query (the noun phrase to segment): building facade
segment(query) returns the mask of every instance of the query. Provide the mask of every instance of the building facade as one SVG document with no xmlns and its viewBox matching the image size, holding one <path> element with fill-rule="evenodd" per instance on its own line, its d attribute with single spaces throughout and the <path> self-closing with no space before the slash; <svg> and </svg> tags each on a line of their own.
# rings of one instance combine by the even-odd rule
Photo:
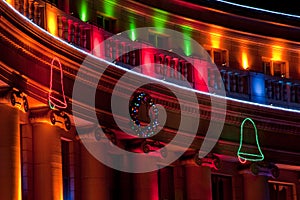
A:
<svg viewBox="0 0 300 200">
<path fill-rule="evenodd" d="M 42 199 L 69 200 L 118 199 L 155 200 L 162 199 L 213 200 L 250 200 L 254 199 L 287 200 L 299 199 L 300 186 L 299 181 L 300 160 L 299 141 L 300 125 L 298 120 L 300 103 L 299 38 L 299 19 L 279 14 L 258 11 L 224 4 L 201 1 L 197 4 L 186 1 L 117 1 L 113 0 L 95 1 L 55 1 L 11 0 L 0 2 L 1 53 L 0 68 L 0 112 L 0 158 L 0 186 L 1 199 Z M 135 75 L 130 82 L 120 78 L 126 71 L 113 65 L 129 69 L 151 63 L 138 73 L 178 84 L 186 80 L 193 89 L 202 91 L 196 94 L 197 104 L 191 101 L 192 91 L 184 89 L 178 90 L 186 97 L 183 104 L 176 100 L 173 93 L 166 89 L 167 84 L 140 87 L 138 95 L 130 98 L 131 109 L 141 115 L 132 114 L 130 119 L 119 116 L 127 129 L 134 129 L 151 122 L 148 115 L 149 105 L 164 105 L 168 118 L 161 132 L 151 137 L 137 138 L 128 135 L 118 128 L 110 103 L 115 86 L 119 80 L 121 89 L 117 95 L 120 99 L 126 98 L 126 91 L 136 83 L 146 81 L 148 77 Z M 151 159 L 156 163 L 158 170 L 145 173 L 131 173 L 109 167 L 97 159 L 86 145 L 85 140 L 98 144 L 111 145 L 136 154 L 145 154 L 145 160 L 135 160 L 113 151 L 106 152 L 110 163 L 120 163 L 124 166 L 139 166 Z M 163 159 L 186 148 L 183 139 L 165 151 L 160 149 L 168 145 L 177 134 L 182 115 L 193 121 L 201 115 L 196 134 L 184 153 L 176 160 L 166 165 Z M 223 116 L 224 120 L 221 135 L 211 151 L 203 158 L 198 157 L 201 147 L 205 142 L 211 122 L 218 123 Z M 84 97 L 75 99 L 73 91 L 80 69 L 83 70 L 84 77 L 78 81 L 84 89 L 82 95 L 88 94 L 96 79 L 95 100 L 91 106 Z M 222 90 L 226 92 L 226 108 L 221 107 L 221 98 L 216 99 L 218 109 L 213 111 L 210 91 L 217 93 Z M 180 43 L 175 43 L 168 33 L 160 31 L 165 28 L 179 32 L 187 37 Z M 128 41 L 115 40 L 113 36 L 127 29 Z M 205 54 L 193 48 L 191 37 L 202 46 Z M 140 35 L 136 28 L 147 27 L 147 32 Z M 150 95 L 153 101 L 143 100 L 144 96 Z M 88 52 L 95 56 L 86 62 Z M 91 116 L 91 111 L 96 113 L 96 122 Z M 111 65 L 107 67 L 103 60 L 111 61 Z M 182 131 L 189 138 L 193 136 L 187 131 Z M 97 70 L 103 70 L 100 81 Z M 202 78 L 196 75 L 200 68 Z M 204 55 L 209 55 L 209 60 L 205 60 Z M 104 45 L 97 47 L 105 40 Z"/>
</svg>

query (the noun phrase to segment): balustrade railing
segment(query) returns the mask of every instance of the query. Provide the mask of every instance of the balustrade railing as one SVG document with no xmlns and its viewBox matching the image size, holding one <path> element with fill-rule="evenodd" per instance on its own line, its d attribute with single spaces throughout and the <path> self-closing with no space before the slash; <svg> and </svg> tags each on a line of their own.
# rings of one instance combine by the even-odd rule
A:
<svg viewBox="0 0 300 200">
<path fill-rule="evenodd" d="M 233 98 L 271 105 L 289 108 L 300 109 L 300 81 L 277 77 L 264 75 L 264 74 L 250 71 L 233 69 L 229 67 L 219 67 L 218 70 L 199 62 L 190 63 L 183 58 L 171 52 L 165 51 L 154 51 L 149 57 L 153 57 L 148 61 L 153 62 L 152 67 L 152 76 L 161 79 L 179 84 L 186 80 L 190 83 L 192 87 L 196 87 L 195 72 L 193 67 L 205 68 L 202 79 L 206 79 L 207 86 L 210 92 L 223 89 L 226 91 L 226 95 Z M 91 43 L 91 30 L 94 26 L 84 22 L 55 8 L 57 36 L 70 43 L 78 47 L 88 50 L 94 49 Z M 103 50 L 103 56 L 122 66 L 130 69 L 143 64 L 143 51 L 139 50 L 134 50 L 135 43 L 115 40 L 110 38 L 111 34 L 106 32 L 102 29 L 96 27 L 98 34 L 102 35 L 102 41 L 108 39 Z M 49 3 L 38 0 L 14 0 L 13 4 L 16 9 L 25 16 L 41 27 L 47 29 L 47 16 L 46 8 Z M 198 58 L 192 58 L 193 61 Z M 137 41 L 136 45 L 140 45 Z"/>
<path fill-rule="evenodd" d="M 74 45 L 83 49 L 89 50 L 91 49 L 90 34 L 90 30 L 92 25 L 85 23 L 73 16 L 69 15 L 54 7 L 50 3 L 38 0 L 14 0 L 13 4 L 16 10 L 17 10 L 26 17 L 42 28 L 47 30 L 51 26 L 56 33 L 51 33 Z M 58 19 L 49 19 L 54 16 Z M 47 10 L 46 7 L 52 8 L 51 10 Z"/>
</svg>

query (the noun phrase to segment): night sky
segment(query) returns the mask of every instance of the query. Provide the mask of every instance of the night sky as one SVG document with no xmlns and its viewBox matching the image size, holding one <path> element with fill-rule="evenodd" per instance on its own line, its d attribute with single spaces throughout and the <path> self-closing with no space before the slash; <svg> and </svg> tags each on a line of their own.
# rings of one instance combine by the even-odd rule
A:
<svg viewBox="0 0 300 200">
<path fill-rule="evenodd" d="M 297 0 L 296 1 L 292 0 L 250 0 L 226 0 L 228 1 L 245 5 L 254 6 L 252 7 L 257 7 L 270 10 L 281 12 L 300 15 L 300 7 Z"/>
</svg>

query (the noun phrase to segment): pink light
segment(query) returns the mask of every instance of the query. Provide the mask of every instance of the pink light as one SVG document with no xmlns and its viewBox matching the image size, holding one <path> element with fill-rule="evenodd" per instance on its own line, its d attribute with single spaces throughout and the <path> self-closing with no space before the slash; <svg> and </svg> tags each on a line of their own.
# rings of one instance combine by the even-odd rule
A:
<svg viewBox="0 0 300 200">
<path fill-rule="evenodd" d="M 143 45 L 141 49 L 142 53 L 142 57 L 141 55 L 142 60 L 141 63 L 143 67 L 143 74 L 151 77 L 155 77 L 154 68 L 154 49 L 148 47 L 142 44 Z"/>
<path fill-rule="evenodd" d="M 48 99 L 49 107 L 52 109 L 56 108 L 55 107 L 63 109 L 67 107 L 67 105 L 66 98 L 64 93 L 63 76 L 63 70 L 60 61 L 57 57 L 54 57 L 52 60 L 51 64 L 50 77 L 50 86 L 49 90 Z M 53 77 L 53 69 L 54 63 L 56 60 L 59 64 L 60 72 L 60 79 L 61 87 L 62 91 L 63 101 L 62 101 L 58 99 L 53 96 L 52 95 Z"/>
<path fill-rule="evenodd" d="M 238 156 L 238 159 L 240 163 L 244 164 L 248 161 L 246 159 L 242 159 L 242 158 Z"/>
<path fill-rule="evenodd" d="M 204 92 L 208 92 L 208 87 L 206 83 L 207 82 L 206 77 L 208 77 L 208 73 L 207 68 L 209 67 L 209 63 L 203 60 L 195 59 L 193 59 L 194 63 L 193 62 L 194 68 L 193 67 L 194 73 L 194 78 L 195 86 L 194 84 L 195 89 Z"/>
</svg>

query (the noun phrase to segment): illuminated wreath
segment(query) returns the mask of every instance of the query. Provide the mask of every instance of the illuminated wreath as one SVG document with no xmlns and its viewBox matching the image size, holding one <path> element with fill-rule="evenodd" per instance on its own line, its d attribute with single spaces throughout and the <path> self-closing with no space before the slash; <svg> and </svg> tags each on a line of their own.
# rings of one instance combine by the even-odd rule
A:
<svg viewBox="0 0 300 200">
<path fill-rule="evenodd" d="M 131 129 L 135 132 L 137 136 L 142 137 L 150 137 L 154 135 L 158 125 L 159 125 L 158 120 L 158 109 L 154 103 L 153 102 L 152 98 L 147 94 L 143 92 L 142 92 L 140 93 L 139 93 L 133 98 L 129 107 L 129 110 L 131 118 Z M 143 103 L 151 107 L 149 108 L 150 112 L 150 124 L 147 126 L 141 126 L 140 122 L 138 119 L 139 108 Z"/>
</svg>

